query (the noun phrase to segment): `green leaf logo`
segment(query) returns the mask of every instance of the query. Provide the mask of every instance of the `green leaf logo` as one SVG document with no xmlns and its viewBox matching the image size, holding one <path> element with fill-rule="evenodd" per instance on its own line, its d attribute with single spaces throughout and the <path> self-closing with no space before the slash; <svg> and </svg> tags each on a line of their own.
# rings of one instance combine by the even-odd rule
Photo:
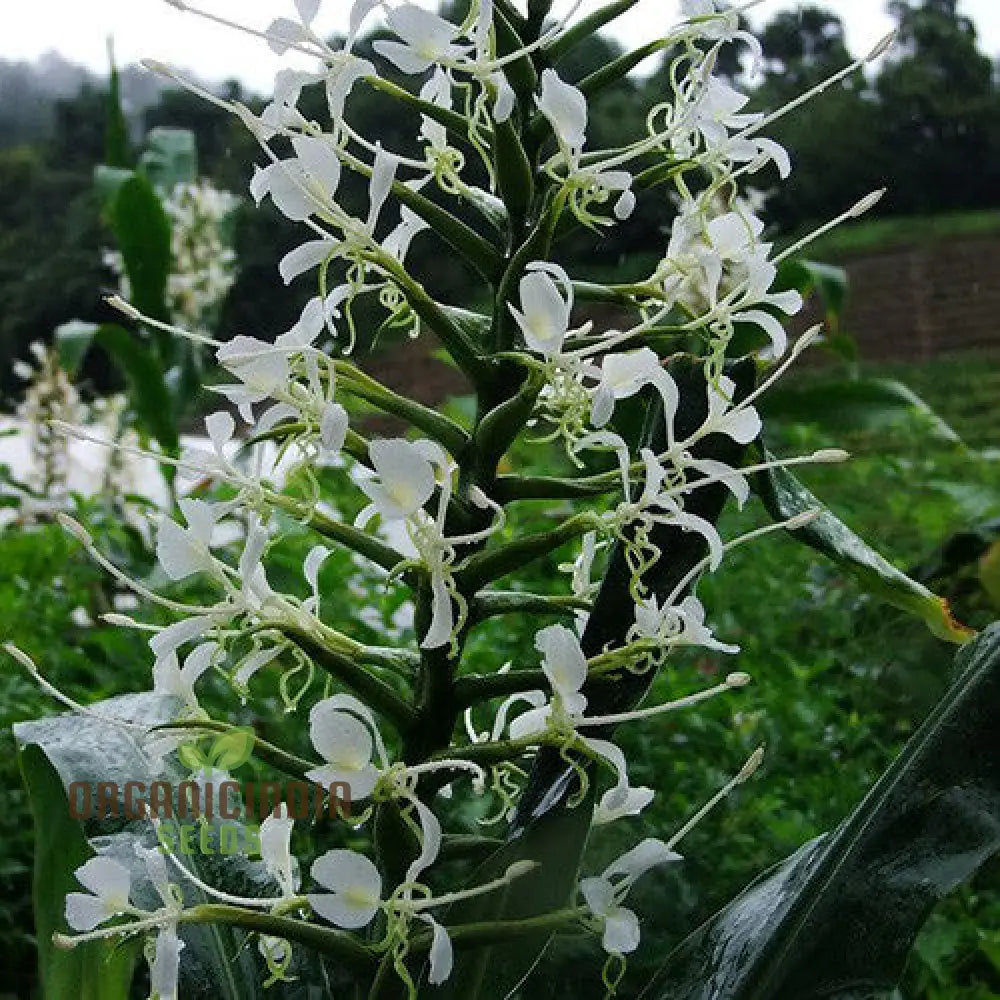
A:
<svg viewBox="0 0 1000 1000">
<path fill-rule="evenodd" d="M 252 755 L 256 737 L 252 729 L 245 728 L 233 730 L 221 736 L 213 742 L 208 754 L 208 759 L 212 766 L 228 771 L 234 770 L 249 761 Z"/>
</svg>

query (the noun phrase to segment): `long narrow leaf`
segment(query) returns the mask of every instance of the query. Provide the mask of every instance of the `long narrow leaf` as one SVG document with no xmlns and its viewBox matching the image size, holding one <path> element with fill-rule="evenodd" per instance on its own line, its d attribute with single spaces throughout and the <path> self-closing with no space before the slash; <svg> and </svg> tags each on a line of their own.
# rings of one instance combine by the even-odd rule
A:
<svg viewBox="0 0 1000 1000">
<path fill-rule="evenodd" d="M 1000 851 L 1000 729 L 996 724 L 996 706 L 1000 701 L 1000 625 L 994 625 L 959 655 L 961 671 L 955 685 L 861 805 L 836 832 L 810 844 L 755 885 L 683 943 L 642 995 L 644 1000 L 852 1000 L 889 996 L 902 974 L 908 952 L 933 906 Z"/>
</svg>

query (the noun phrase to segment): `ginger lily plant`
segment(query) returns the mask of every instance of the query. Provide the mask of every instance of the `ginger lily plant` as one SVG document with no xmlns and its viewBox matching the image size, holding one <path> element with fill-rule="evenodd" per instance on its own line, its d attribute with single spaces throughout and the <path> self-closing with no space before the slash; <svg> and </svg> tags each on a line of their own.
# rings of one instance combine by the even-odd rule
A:
<svg viewBox="0 0 1000 1000">
<path fill-rule="evenodd" d="M 123 575 L 76 523 L 66 525 L 119 581 L 176 616 L 167 627 L 116 617 L 150 634 L 155 689 L 171 710 L 153 721 L 114 708 L 68 705 L 89 723 L 106 727 L 163 774 L 186 743 L 232 728 L 199 705 L 198 683 L 211 670 L 251 700 L 262 671 L 307 671 L 310 682 L 290 704 L 308 727 L 311 757 L 259 742 L 256 752 L 270 765 L 321 790 L 346 785 L 354 805 L 347 833 L 300 867 L 291 852 L 296 821 L 281 809 L 263 821 L 257 842 L 268 890 L 234 892 L 222 869 L 206 875 L 172 849 L 141 846 L 126 860 L 97 856 L 78 869 L 59 945 L 76 949 L 104 939 L 146 938 L 155 1000 L 194 994 L 196 928 L 224 924 L 256 940 L 258 980 L 279 991 L 298 977 L 323 997 L 335 995 L 331 970 L 353 997 L 502 996 L 518 987 L 509 967 L 469 973 L 498 944 L 521 941 L 526 974 L 553 932 L 596 934 L 609 956 L 603 980 L 612 994 L 640 937 L 640 917 L 623 904 L 634 883 L 655 866 L 681 863 L 681 841 L 735 786 L 752 779 L 763 752 L 664 839 L 646 838 L 616 862 L 575 884 L 589 826 L 639 817 L 659 789 L 633 786 L 615 729 L 740 691 L 751 679 L 736 668 L 720 683 L 663 705 L 638 706 L 677 647 L 700 647 L 736 657 L 739 648 L 714 636 L 694 589 L 733 549 L 779 529 L 814 535 L 824 514 L 813 502 L 784 510 L 774 526 L 726 541 L 717 524 L 727 498 L 743 505 L 756 484 L 800 464 L 844 461 L 838 450 L 777 459 L 763 451 L 757 401 L 819 335 L 812 329 L 790 349 L 781 319 L 802 309 L 800 293 L 775 289 L 780 259 L 741 187 L 750 176 L 786 177 L 790 158 L 762 129 L 801 102 L 767 116 L 744 113 L 746 99 L 714 73 L 723 46 L 755 41 L 740 29 L 739 13 L 709 0 L 683 0 L 683 18 L 664 38 L 579 82 L 562 78 L 560 57 L 640 0 L 616 0 L 587 18 L 552 20 L 548 1 L 473 0 L 460 24 L 406 2 L 354 0 L 346 43 L 333 47 L 312 28 L 321 0 L 295 0 L 297 18 L 280 17 L 264 30 L 233 24 L 276 51 L 314 59 L 314 70 L 283 69 L 263 114 L 203 93 L 244 121 L 262 145 L 251 194 L 302 225 L 304 242 L 280 263 L 287 282 L 312 273 L 317 289 L 296 326 L 270 343 L 245 336 L 214 346 L 226 383 L 213 387 L 239 411 L 242 429 L 225 410 L 207 417 L 210 448 L 174 460 L 181 476 L 219 484 L 219 499 L 189 499 L 159 527 L 159 563 L 170 581 L 197 576 L 218 591 L 214 604 L 178 603 Z M 475 388 L 476 419 L 465 425 L 379 384 L 353 362 L 357 303 L 372 296 L 393 324 L 437 340 Z M 558 237 L 580 225 L 600 234 L 650 199 L 673 199 L 678 212 L 660 264 L 643 282 L 601 286 L 575 281 L 555 259 Z M 373 565 L 413 601 L 412 643 L 373 647 L 352 637 L 355 622 L 323 619 L 320 571 L 333 546 Z M 657 51 L 668 53 L 670 89 L 650 111 L 647 132 L 602 151 L 588 143 L 588 99 Z M 451 805 L 469 795 L 510 825 L 512 841 L 464 885 L 448 886 Z M 517 666 L 464 662 L 468 639 L 484 621 L 500 616 L 537 617 L 537 662 Z M 351 119 L 351 93 L 360 86 L 375 87 L 410 110 L 423 158 L 388 148 Z M 420 256 L 442 248 L 463 258 L 483 283 L 469 301 L 491 300 L 488 316 L 434 300 L 420 281 Z M 266 563 L 288 516 L 317 533 L 298 594 L 275 590 Z M 934 597 L 879 562 L 857 559 L 885 583 L 881 592 L 957 636 Z M 499 589 L 505 577 L 574 546 L 566 587 L 544 594 Z M 522 440 L 541 438 L 563 448 L 569 477 L 536 477 L 512 470 L 505 459 Z M 553 814 L 573 819 L 551 896 L 536 889 L 551 873 L 531 840 Z M 319 470 L 352 477 L 364 510 L 348 524 L 320 501 Z M 531 499 L 577 504 L 578 510 L 537 535 L 514 531 L 518 505 Z M 406 437 L 367 440 L 350 418 L 358 401 L 410 425 Z M 604 329 L 578 318 L 577 304 L 594 298 L 618 304 L 623 328 Z M 382 15 L 390 34 L 373 45 L 395 77 L 355 53 L 360 33 Z M 337 197 L 348 171 L 369 184 L 368 216 L 359 219 Z M 304 87 L 325 86 L 329 118 L 313 122 L 297 109 Z M 219 529 L 242 524 L 242 554 L 231 562 Z M 132 320 L 178 336 L 205 336 L 166 326 L 115 300 Z M 225 21 L 188 0 L 169 0 L 181 13 Z M 247 953 L 227 966 L 227 995 L 243 996 L 230 982 Z M 647 412 L 641 436 L 629 429 L 636 405 Z M 155 888 L 139 900 L 137 880 Z M 34 663 L 12 651 L 38 680 Z"/>
</svg>

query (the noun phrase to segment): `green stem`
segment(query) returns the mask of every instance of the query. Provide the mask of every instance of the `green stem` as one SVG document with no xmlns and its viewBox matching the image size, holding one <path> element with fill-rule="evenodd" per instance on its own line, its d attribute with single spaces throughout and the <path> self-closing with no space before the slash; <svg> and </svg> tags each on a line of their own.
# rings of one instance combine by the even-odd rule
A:
<svg viewBox="0 0 1000 1000">
<path fill-rule="evenodd" d="M 576 23 L 548 46 L 546 52 L 554 64 L 579 43 L 589 39 L 608 24 L 638 4 L 641 0 L 614 0 Z"/>
<path fill-rule="evenodd" d="M 494 591 L 479 594 L 474 600 L 470 609 L 470 624 L 479 624 L 490 619 L 510 615 L 551 615 L 564 617 L 572 615 L 579 611 L 589 611 L 593 603 L 587 600 L 570 596 L 551 596 L 512 591 Z"/>
<path fill-rule="evenodd" d="M 491 582 L 506 576 L 557 550 L 570 541 L 600 526 L 600 519 L 593 512 L 584 512 L 569 519 L 555 529 L 518 539 L 499 548 L 471 558 L 456 578 L 465 593 L 473 594 Z"/>
<path fill-rule="evenodd" d="M 461 950 L 483 948 L 524 937 L 531 937 L 545 933 L 556 933 L 562 930 L 567 930 L 578 924 L 590 912 L 585 908 L 569 908 L 540 916 L 516 920 L 504 920 L 467 924 L 448 927 L 448 932 L 454 947 Z M 429 949 L 432 942 L 431 932 L 422 931 L 411 940 L 411 950 L 424 951 Z"/>
<path fill-rule="evenodd" d="M 413 708 L 388 685 L 351 658 L 329 648 L 315 632 L 284 624 L 279 627 L 283 633 L 300 647 L 314 662 L 359 695 L 374 709 L 387 718 L 402 732 L 408 732 L 416 722 L 416 714 Z"/>
<path fill-rule="evenodd" d="M 279 938 L 302 945 L 326 955 L 330 955 L 348 967 L 359 971 L 372 972 L 377 965 L 377 957 L 374 951 L 345 933 L 300 920 L 219 904 L 204 904 L 186 911 L 179 916 L 178 924 L 219 924 L 237 927 L 267 936 Z"/>
<path fill-rule="evenodd" d="M 339 379 L 339 384 L 346 392 L 375 406 L 383 412 L 403 419 L 438 442 L 452 455 L 460 455 L 469 444 L 470 437 L 467 431 L 457 423 L 439 412 L 416 402 L 391 390 L 348 361 L 336 361 L 335 366 Z"/>
</svg>

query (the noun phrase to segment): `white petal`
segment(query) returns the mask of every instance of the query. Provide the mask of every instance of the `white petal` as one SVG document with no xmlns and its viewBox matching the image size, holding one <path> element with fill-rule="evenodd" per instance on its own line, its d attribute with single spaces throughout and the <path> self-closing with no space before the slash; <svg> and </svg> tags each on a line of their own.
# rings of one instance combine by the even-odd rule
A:
<svg viewBox="0 0 1000 1000">
<path fill-rule="evenodd" d="M 160 1000 L 177 1000 L 180 954 L 184 944 L 179 940 L 175 925 L 168 925 L 159 931 L 156 941 L 154 958 L 150 966 L 151 993 Z"/>
<path fill-rule="evenodd" d="M 774 316 L 761 310 L 750 310 L 745 312 L 733 315 L 733 320 L 758 325 L 766 332 L 771 342 L 770 357 L 779 358 L 785 354 L 788 344 L 787 334 L 781 322 Z"/>
<path fill-rule="evenodd" d="M 325 761 L 342 769 L 359 771 L 371 762 L 373 750 L 373 738 L 369 727 L 356 718 L 331 706 L 328 700 L 316 703 L 310 714 L 310 738 L 315 749 Z"/>
<path fill-rule="evenodd" d="M 442 838 L 442 829 L 439 821 L 432 811 L 418 800 L 414 800 L 413 804 L 418 814 L 422 833 L 422 848 L 420 856 L 411 864 L 407 871 L 406 882 L 417 882 L 421 874 L 436 861 L 441 848 Z"/>
<path fill-rule="evenodd" d="M 377 868 L 368 858 L 353 851 L 340 849 L 330 851 L 316 860 L 312 867 L 312 878 L 330 893 L 308 895 L 310 906 L 322 917 L 337 926 L 347 929 L 360 929 L 370 923 L 379 910 L 382 887 L 382 880 Z"/>
<path fill-rule="evenodd" d="M 331 197 L 336 193 L 342 174 L 342 167 L 337 154 L 329 142 L 322 138 L 310 136 L 298 136 L 291 141 L 300 163 L 311 179 L 319 185 L 327 196 Z"/>
<path fill-rule="evenodd" d="M 606 918 L 602 944 L 606 952 L 610 954 L 624 955 L 635 951 L 640 941 L 640 927 L 638 919 L 635 913 L 627 908 L 619 907 Z"/>
<path fill-rule="evenodd" d="M 320 428 L 320 439 L 324 449 L 328 452 L 333 453 L 339 452 L 344 448 L 349 427 L 349 416 L 345 408 L 339 404 L 333 402 L 325 404 L 321 415 Z"/>
<path fill-rule="evenodd" d="M 368 227 L 370 231 L 374 230 L 381 212 L 387 200 L 393 184 L 399 164 L 399 159 L 394 155 L 385 151 L 379 146 L 373 167 L 373 172 L 369 187 L 370 211 L 369 209 Z"/>
<path fill-rule="evenodd" d="M 323 240 L 317 240 L 308 242 L 294 249 L 284 256 L 279 265 L 279 272 L 286 285 L 290 284 L 295 278 L 323 264 L 330 255 L 335 246 L 329 241 Z"/>
<path fill-rule="evenodd" d="M 206 430 L 217 452 L 221 453 L 224 447 L 233 439 L 235 432 L 235 422 L 231 414 L 225 411 L 220 411 L 208 416 L 205 421 Z"/>
<path fill-rule="evenodd" d="M 314 594 L 318 589 L 318 581 L 320 570 L 327 559 L 332 554 L 330 549 L 322 545 L 316 545 L 308 554 L 304 562 L 303 569 L 304 576 Z"/>
<path fill-rule="evenodd" d="M 114 916 L 114 912 L 109 912 L 104 902 L 96 896 L 85 893 L 72 892 L 66 895 L 65 906 L 65 915 L 67 923 L 72 930 L 82 932 L 91 931 Z"/>
<path fill-rule="evenodd" d="M 543 656 L 542 667 L 555 692 L 562 696 L 578 693 L 587 679 L 587 661 L 580 646 L 579 638 L 567 626 L 553 625 L 541 630 L 536 634 L 535 647 Z"/>
<path fill-rule="evenodd" d="M 558 137 L 572 150 L 579 151 L 584 146 L 588 117 L 588 108 L 586 98 L 579 89 L 561 80 L 555 70 L 549 69 L 543 72 L 538 107 L 549 121 Z"/>
<path fill-rule="evenodd" d="M 557 353 L 561 348 L 569 328 L 570 316 L 570 307 L 551 276 L 541 271 L 531 271 L 520 282 L 521 313 L 513 310 L 515 318 L 522 330 L 528 347 L 545 355 Z"/>
<path fill-rule="evenodd" d="M 158 659 L 167 656 L 186 643 L 198 638 L 206 633 L 216 622 L 216 617 L 207 615 L 184 619 L 165 628 L 153 636 L 149 641 L 150 649 Z"/>
<path fill-rule="evenodd" d="M 182 527 L 170 519 L 165 519 L 160 526 L 157 538 L 157 555 L 159 563 L 168 577 L 174 581 L 179 581 L 197 573 L 211 571 L 214 562 L 206 545 L 194 537 L 193 532 Z"/>
<path fill-rule="evenodd" d="M 433 60 L 419 55 L 407 45 L 387 40 L 378 40 L 373 43 L 374 50 L 392 63 L 404 73 L 413 74 L 423 73 L 433 64 Z"/>
<path fill-rule="evenodd" d="M 321 0 L 295 0 L 295 5 L 301 19 L 307 25 L 311 24 L 315 19 L 320 7 Z"/>
<path fill-rule="evenodd" d="M 454 955 L 451 940 L 447 930 L 429 915 L 423 915 L 419 918 L 432 927 L 432 942 L 429 954 L 430 967 L 428 980 L 431 985 L 439 985 L 445 982 L 451 975 L 454 963 Z"/>
<path fill-rule="evenodd" d="M 308 39 L 307 35 L 301 25 L 287 18 L 278 18 L 271 23 L 266 32 L 266 36 L 270 47 L 277 55 L 284 55 L 292 47 Z"/>
<path fill-rule="evenodd" d="M 616 907 L 615 892 L 614 887 L 609 880 L 603 877 L 591 877 L 580 880 L 580 890 L 586 904 L 593 914 L 598 917 L 605 917 Z"/>
<path fill-rule="evenodd" d="M 91 859 L 77 869 L 74 874 L 80 884 L 96 896 L 117 903 L 128 900 L 131 889 L 131 876 L 129 870 L 113 859 L 104 857 L 96 857 Z"/>
<path fill-rule="evenodd" d="M 664 864 L 682 861 L 681 856 L 671 849 L 662 841 L 655 838 L 647 838 L 610 865 L 604 872 L 604 877 L 608 879 L 618 876 L 624 876 L 629 882 L 633 882 L 653 868 Z"/>
<path fill-rule="evenodd" d="M 432 619 L 428 631 L 421 644 L 421 649 L 436 649 L 446 645 L 449 641 L 455 624 L 452 600 L 444 578 L 436 572 L 432 577 Z"/>
</svg>

